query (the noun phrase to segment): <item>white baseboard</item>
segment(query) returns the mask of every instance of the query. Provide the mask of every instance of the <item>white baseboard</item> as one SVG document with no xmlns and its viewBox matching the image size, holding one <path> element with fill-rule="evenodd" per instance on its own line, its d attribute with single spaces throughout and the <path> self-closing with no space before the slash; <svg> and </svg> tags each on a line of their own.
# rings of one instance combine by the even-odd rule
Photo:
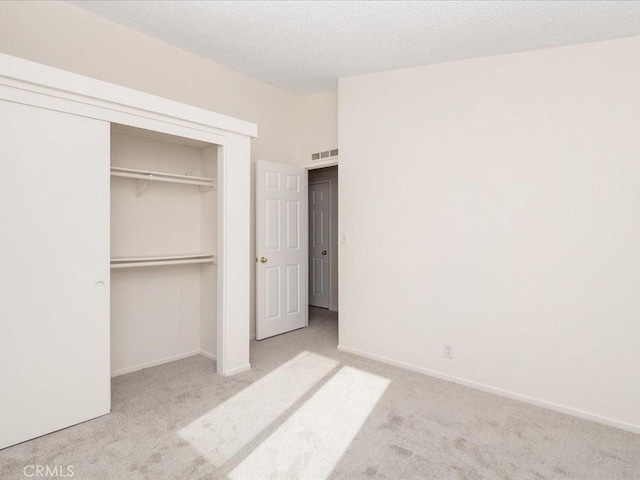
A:
<svg viewBox="0 0 640 480">
<path fill-rule="evenodd" d="M 485 384 L 446 374 L 403 362 L 391 359 L 379 355 L 367 353 L 350 347 L 338 345 L 338 350 L 353 354 L 430 376 L 508 398 L 548 409 L 617 428 L 634 433 L 640 434 L 640 425 L 635 425 L 566 406 L 505 390 Z"/>
<path fill-rule="evenodd" d="M 143 369 L 161 365 L 193 356 L 203 353 L 199 350 L 195 350 L 193 351 L 187 352 L 160 359 L 129 367 L 114 371 L 111 373 L 111 377 L 114 377 L 138 371 Z"/>
<path fill-rule="evenodd" d="M 213 360 L 217 360 L 217 358 L 215 354 L 202 350 L 200 350 L 200 354 L 208 358 Z"/>
<path fill-rule="evenodd" d="M 225 372 L 224 375 L 226 377 L 232 376 L 249 370 L 251 369 L 251 365 L 250 364 L 246 364 L 232 369 Z"/>
</svg>

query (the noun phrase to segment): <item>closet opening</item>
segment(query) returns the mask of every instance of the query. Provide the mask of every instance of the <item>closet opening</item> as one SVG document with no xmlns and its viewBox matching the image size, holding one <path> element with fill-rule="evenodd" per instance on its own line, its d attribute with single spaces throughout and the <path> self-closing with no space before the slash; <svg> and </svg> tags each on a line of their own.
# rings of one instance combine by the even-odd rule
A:
<svg viewBox="0 0 640 480">
<path fill-rule="evenodd" d="M 217 271 L 216 257 L 217 239 L 217 167 L 221 146 L 197 140 L 115 124 L 111 126 L 111 210 L 110 241 L 111 263 L 110 295 L 111 375 L 115 376 L 199 354 L 216 359 Z"/>
</svg>

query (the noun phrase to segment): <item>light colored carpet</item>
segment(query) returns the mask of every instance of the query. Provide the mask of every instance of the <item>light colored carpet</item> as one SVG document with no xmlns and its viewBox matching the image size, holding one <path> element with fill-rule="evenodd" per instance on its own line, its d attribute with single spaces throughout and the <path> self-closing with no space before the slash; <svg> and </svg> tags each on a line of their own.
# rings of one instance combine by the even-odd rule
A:
<svg viewBox="0 0 640 480">
<path fill-rule="evenodd" d="M 112 414 L 0 451 L 0 479 L 26 479 L 23 470 L 26 465 L 73 466 L 73 479 L 242 479 L 281 478 L 336 479 L 373 478 L 402 479 L 640 479 L 640 436 L 388 366 L 337 351 L 337 323 L 335 315 L 313 308 L 309 328 L 252 344 L 252 371 L 226 379 L 215 376 L 215 362 L 200 356 L 114 378 Z"/>
</svg>

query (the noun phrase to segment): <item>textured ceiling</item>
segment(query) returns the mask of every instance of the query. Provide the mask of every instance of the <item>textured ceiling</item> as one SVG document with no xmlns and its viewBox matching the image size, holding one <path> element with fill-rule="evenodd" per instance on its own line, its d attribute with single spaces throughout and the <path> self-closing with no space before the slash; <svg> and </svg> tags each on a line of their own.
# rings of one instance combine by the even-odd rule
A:
<svg viewBox="0 0 640 480">
<path fill-rule="evenodd" d="M 295 2 L 245 1 L 76 1 L 70 3 L 271 84 L 296 93 L 307 93 L 337 89 L 337 77 L 390 69 L 624 37 L 640 34 L 640 2 L 614 1 L 509 1 L 375 2 L 299 1 Z"/>
</svg>

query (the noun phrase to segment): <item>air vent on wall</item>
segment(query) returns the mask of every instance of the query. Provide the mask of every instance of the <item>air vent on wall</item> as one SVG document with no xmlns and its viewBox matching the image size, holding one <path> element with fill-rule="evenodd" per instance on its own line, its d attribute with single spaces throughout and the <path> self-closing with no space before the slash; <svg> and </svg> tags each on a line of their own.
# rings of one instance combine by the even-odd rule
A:
<svg viewBox="0 0 640 480">
<path fill-rule="evenodd" d="M 323 159 L 327 159 L 333 157 L 338 156 L 338 149 L 332 149 L 334 150 L 330 150 L 322 152 L 313 153 L 311 156 L 312 161 Z"/>
</svg>

